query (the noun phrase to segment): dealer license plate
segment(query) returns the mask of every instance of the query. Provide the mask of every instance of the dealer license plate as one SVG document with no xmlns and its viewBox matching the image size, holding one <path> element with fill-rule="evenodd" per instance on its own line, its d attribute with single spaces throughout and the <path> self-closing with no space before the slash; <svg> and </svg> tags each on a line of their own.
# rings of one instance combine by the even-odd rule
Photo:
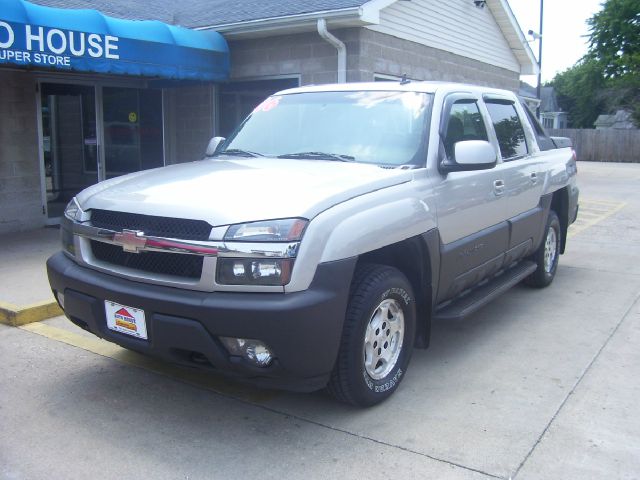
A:
<svg viewBox="0 0 640 480">
<path fill-rule="evenodd" d="M 144 310 L 119 304 L 105 299 L 105 308 L 107 325 L 109 329 L 141 339 L 148 339 Z"/>
</svg>

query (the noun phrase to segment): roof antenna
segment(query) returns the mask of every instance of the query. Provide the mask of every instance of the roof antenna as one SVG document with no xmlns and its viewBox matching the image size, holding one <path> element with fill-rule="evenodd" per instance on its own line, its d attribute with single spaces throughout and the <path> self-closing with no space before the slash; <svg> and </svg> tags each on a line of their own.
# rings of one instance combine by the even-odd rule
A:
<svg viewBox="0 0 640 480">
<path fill-rule="evenodd" d="M 400 82 L 400 85 L 405 85 L 410 83 L 412 81 L 408 79 L 407 80 L 407 75 L 408 74 L 404 73 Z"/>
</svg>

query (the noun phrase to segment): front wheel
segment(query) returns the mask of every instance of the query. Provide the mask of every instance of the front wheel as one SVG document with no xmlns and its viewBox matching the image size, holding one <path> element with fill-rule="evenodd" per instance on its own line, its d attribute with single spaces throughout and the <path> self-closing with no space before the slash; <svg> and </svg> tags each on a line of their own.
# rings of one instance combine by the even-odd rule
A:
<svg viewBox="0 0 640 480">
<path fill-rule="evenodd" d="M 338 358 L 327 389 L 338 400 L 358 406 L 370 406 L 380 403 L 390 396 L 397 388 L 406 371 L 412 351 L 415 333 L 415 302 L 411 285 L 405 276 L 395 268 L 379 265 L 362 265 L 356 271 L 352 285 Z"/>
<path fill-rule="evenodd" d="M 557 268 L 560 252 L 560 223 L 557 215 L 552 209 L 548 216 L 543 242 L 531 258 L 537 265 L 537 270 L 524 280 L 527 285 L 539 288 L 545 287 L 551 284 L 555 276 Z"/>
</svg>

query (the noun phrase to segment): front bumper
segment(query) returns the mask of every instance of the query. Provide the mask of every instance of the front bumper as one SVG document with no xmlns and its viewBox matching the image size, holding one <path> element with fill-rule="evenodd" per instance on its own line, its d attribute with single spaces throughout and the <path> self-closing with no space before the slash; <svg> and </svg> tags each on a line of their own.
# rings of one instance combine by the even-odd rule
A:
<svg viewBox="0 0 640 480">
<path fill-rule="evenodd" d="M 47 268 L 52 291 L 64 293 L 65 314 L 73 322 L 100 337 L 129 349 L 187 366 L 219 371 L 263 386 L 300 391 L 314 391 L 326 385 L 336 359 L 341 336 L 350 283 L 356 260 L 353 258 L 319 265 L 309 290 L 289 294 L 271 293 L 203 292 L 146 284 L 125 279 L 80 266 L 60 252 L 48 259 Z M 110 330 L 106 324 L 104 299 L 145 310 L 149 340 L 142 340 Z M 219 340 L 218 336 L 258 339 L 267 344 L 275 354 L 275 360 L 266 368 L 254 367 L 240 357 L 230 356 Z"/>
</svg>

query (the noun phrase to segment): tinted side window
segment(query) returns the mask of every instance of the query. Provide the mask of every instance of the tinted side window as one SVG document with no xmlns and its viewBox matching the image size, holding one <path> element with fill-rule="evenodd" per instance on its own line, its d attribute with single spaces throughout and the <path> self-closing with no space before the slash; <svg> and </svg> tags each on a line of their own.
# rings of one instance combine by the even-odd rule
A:
<svg viewBox="0 0 640 480">
<path fill-rule="evenodd" d="M 448 121 L 447 132 L 444 143 L 446 153 L 449 158 L 453 158 L 455 143 L 466 140 L 488 140 L 486 128 L 477 104 L 475 101 L 457 101 L 451 108 Z"/>
<path fill-rule="evenodd" d="M 499 144 L 502 158 L 506 160 L 512 159 L 526 155 L 528 151 L 523 127 L 518 116 L 513 103 L 489 101 L 487 101 L 486 105 L 493 123 Z"/>
</svg>

